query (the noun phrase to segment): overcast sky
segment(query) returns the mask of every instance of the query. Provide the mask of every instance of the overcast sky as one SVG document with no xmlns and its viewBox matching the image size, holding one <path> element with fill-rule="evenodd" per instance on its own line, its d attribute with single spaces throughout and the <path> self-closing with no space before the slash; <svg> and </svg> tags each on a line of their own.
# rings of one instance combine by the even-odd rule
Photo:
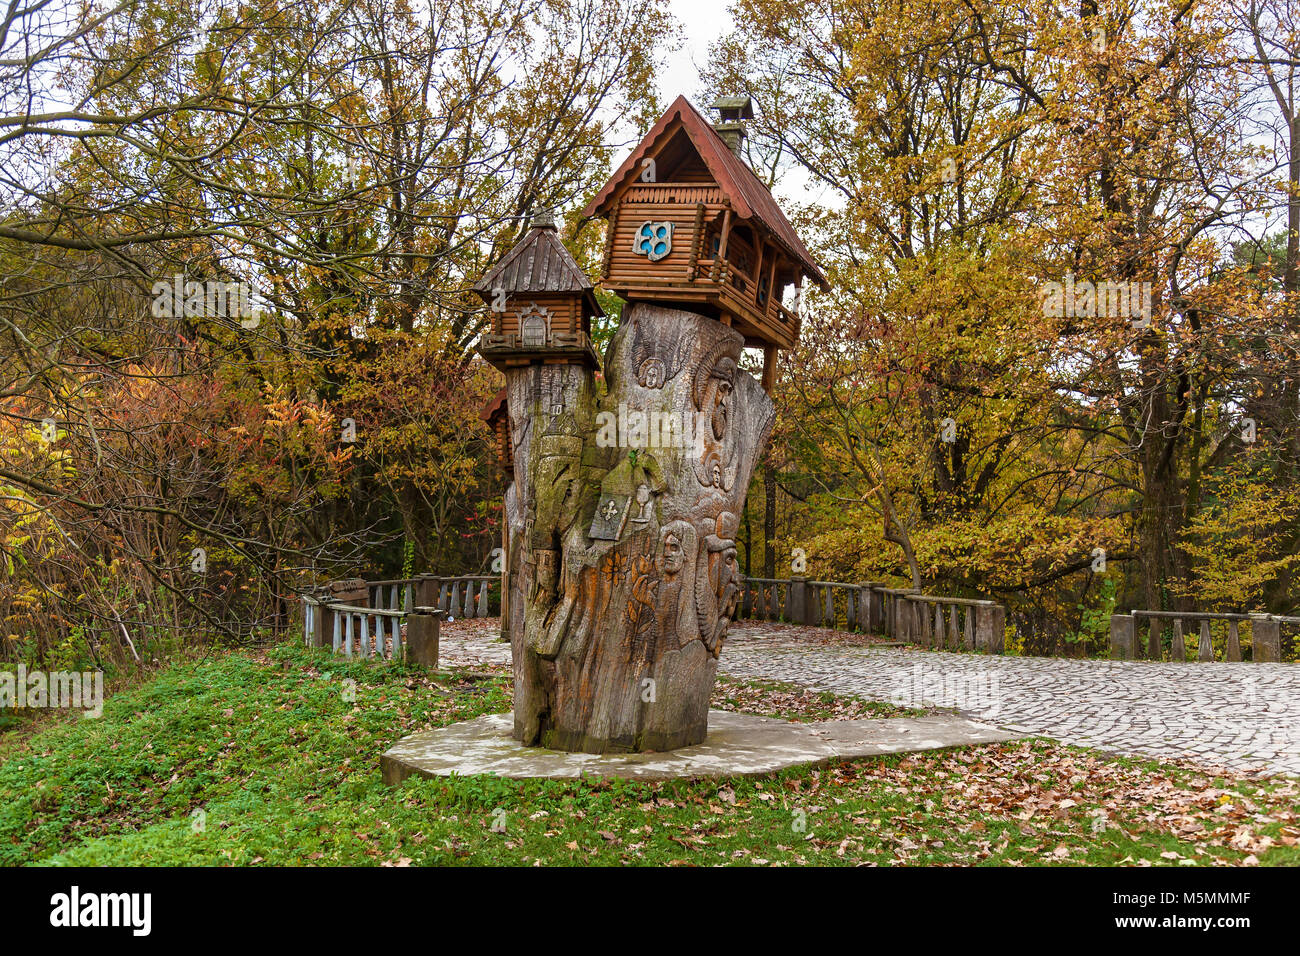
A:
<svg viewBox="0 0 1300 956">
<path fill-rule="evenodd" d="M 683 46 L 668 58 L 668 68 L 660 78 L 659 92 L 665 106 L 679 94 L 684 93 L 698 106 L 708 106 L 700 102 L 699 77 L 700 65 L 706 62 L 710 43 L 730 30 L 732 23 L 723 0 L 670 0 L 670 10 L 683 27 L 685 38 Z"/>
</svg>

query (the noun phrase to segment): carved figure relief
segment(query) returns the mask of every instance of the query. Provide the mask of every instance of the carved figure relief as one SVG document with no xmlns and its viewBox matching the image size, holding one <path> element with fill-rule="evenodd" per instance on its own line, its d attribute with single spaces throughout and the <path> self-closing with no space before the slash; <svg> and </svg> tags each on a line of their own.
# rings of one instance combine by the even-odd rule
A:
<svg viewBox="0 0 1300 956">
<path fill-rule="evenodd" d="M 661 389 L 681 372 L 692 350 L 692 343 L 688 336 L 678 335 L 663 336 L 655 334 L 655 330 L 648 324 L 638 324 L 634 330 L 632 349 L 632 363 L 639 385 L 649 389 Z"/>
<path fill-rule="evenodd" d="M 738 464 L 737 455 L 738 441 L 728 434 L 730 407 L 743 340 L 738 341 L 738 336 L 727 337 L 719 336 L 711 345 L 692 377 L 692 400 L 697 413 L 695 443 L 695 476 L 702 486 L 728 492 L 734 487 Z"/>
<path fill-rule="evenodd" d="M 694 592 L 695 568 L 698 557 L 698 535 L 693 525 L 686 521 L 679 520 L 667 523 L 661 531 L 656 565 L 660 578 L 657 610 L 660 632 L 672 641 L 672 647 L 679 647 L 699 638 Z"/>
<path fill-rule="evenodd" d="M 602 410 L 644 404 L 644 389 L 655 389 L 659 413 L 695 421 L 695 441 L 646 449 L 613 446 L 597 440 L 595 397 L 589 383 L 575 386 L 566 375 L 539 365 L 507 372 L 513 415 L 516 390 L 530 403 L 533 424 L 521 432 L 529 444 L 526 456 L 515 450 L 516 469 L 529 471 L 531 498 L 514 535 L 527 536 L 527 553 L 518 562 L 524 622 L 511 621 L 516 673 L 516 735 L 525 742 L 566 749 L 640 749 L 643 732 L 658 750 L 703 740 L 716 662 L 742 586 L 735 539 L 748 483 L 771 426 L 772 406 L 755 378 L 738 367 L 745 338 L 716 320 L 684 311 L 633 302 L 627 309 L 606 357 L 608 390 L 598 404 Z M 586 410 L 587 430 L 575 431 L 575 409 Z M 661 692 L 644 698 L 640 691 L 648 678 Z"/>
<path fill-rule="evenodd" d="M 711 654 L 717 657 L 739 593 L 740 577 L 736 556 L 735 534 L 738 527 L 738 516 L 730 512 L 721 512 L 703 535 L 702 565 L 696 574 L 696 608 L 700 634 Z"/>
</svg>

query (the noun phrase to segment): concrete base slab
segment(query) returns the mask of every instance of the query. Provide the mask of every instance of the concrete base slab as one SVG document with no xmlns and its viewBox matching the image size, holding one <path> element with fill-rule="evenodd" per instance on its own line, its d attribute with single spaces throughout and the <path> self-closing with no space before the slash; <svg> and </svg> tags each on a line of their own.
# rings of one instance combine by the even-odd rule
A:
<svg viewBox="0 0 1300 956">
<path fill-rule="evenodd" d="M 413 774 L 428 777 L 487 774 L 516 779 L 578 779 L 584 776 L 656 780 L 757 776 L 796 766 L 821 766 L 833 760 L 1006 741 L 1023 735 L 952 716 L 796 723 L 711 709 L 705 742 L 669 752 L 625 754 L 570 753 L 523 746 L 512 738 L 513 715 L 494 714 L 405 737 L 381 756 L 383 782 L 394 786 Z"/>
</svg>

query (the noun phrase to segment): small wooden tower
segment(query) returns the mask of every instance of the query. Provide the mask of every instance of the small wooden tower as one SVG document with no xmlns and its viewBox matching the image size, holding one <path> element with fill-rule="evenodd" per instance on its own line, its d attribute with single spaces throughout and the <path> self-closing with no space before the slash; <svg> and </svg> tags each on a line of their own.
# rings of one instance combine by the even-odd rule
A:
<svg viewBox="0 0 1300 956">
<path fill-rule="evenodd" d="M 506 473 L 507 482 L 513 478 L 513 449 L 511 440 L 507 399 L 507 390 L 503 387 L 483 409 L 480 415 L 488 426 L 494 437 L 497 453 L 498 466 Z"/>
<path fill-rule="evenodd" d="M 528 233 L 473 288 L 487 304 L 492 316 L 492 331 L 480 337 L 479 352 L 489 363 L 502 370 L 537 362 L 556 363 L 586 363 L 599 368 L 599 362 L 590 338 L 590 319 L 604 314 L 595 300 L 593 285 L 558 238 L 554 222 L 549 216 L 535 219 Z"/>
<path fill-rule="evenodd" d="M 680 95 L 584 211 L 583 216 L 608 218 L 608 239 L 601 285 L 629 300 L 686 305 L 738 329 L 749 346 L 765 349 L 764 388 L 771 389 L 776 349 L 793 347 L 799 336 L 800 319 L 793 305 L 806 278 L 828 291 L 828 282 L 768 190 L 738 155 L 744 136 L 744 121 L 753 115 L 750 98 L 724 98 L 714 102 L 721 121 L 714 127 Z"/>
</svg>

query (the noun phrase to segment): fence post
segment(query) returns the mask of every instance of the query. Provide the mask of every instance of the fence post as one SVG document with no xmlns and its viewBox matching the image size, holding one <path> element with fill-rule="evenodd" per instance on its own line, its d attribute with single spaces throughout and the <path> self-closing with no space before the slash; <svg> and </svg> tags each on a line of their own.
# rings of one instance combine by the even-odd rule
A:
<svg viewBox="0 0 1300 956">
<path fill-rule="evenodd" d="M 434 606 L 436 602 L 436 594 L 437 580 L 436 576 L 430 573 L 422 573 L 416 576 L 412 606 L 407 610 L 412 610 L 416 607 L 423 606 Z"/>
<path fill-rule="evenodd" d="M 1004 650 L 1005 630 L 1005 609 L 1000 605 L 989 602 L 984 602 L 976 608 L 976 643 L 979 650 L 988 654 L 1002 654 Z"/>
<path fill-rule="evenodd" d="M 1163 658 L 1163 638 L 1164 626 L 1163 619 L 1152 616 L 1149 620 L 1148 632 L 1147 657 L 1152 660 L 1159 661 Z"/>
<path fill-rule="evenodd" d="M 1131 660 L 1136 658 L 1136 640 L 1135 619 L 1132 615 L 1112 614 L 1110 620 L 1110 640 L 1111 660 Z"/>
<path fill-rule="evenodd" d="M 1265 614 L 1251 614 L 1253 657 L 1254 662 L 1281 662 L 1281 636 L 1280 623 Z"/>
<path fill-rule="evenodd" d="M 882 633 L 883 625 L 880 613 L 880 600 L 870 583 L 864 583 L 859 586 L 858 598 L 859 602 L 859 615 L 860 627 L 863 633 Z"/>
<path fill-rule="evenodd" d="M 1201 621 L 1200 626 L 1198 648 L 1198 660 L 1204 662 L 1212 662 L 1214 659 L 1210 620 L 1206 619 Z"/>
<path fill-rule="evenodd" d="M 806 626 L 821 627 L 821 600 L 820 589 L 811 582 L 805 580 L 805 616 L 803 622 Z"/>
<path fill-rule="evenodd" d="M 445 613 L 439 608 L 421 606 L 414 608 L 408 619 L 405 646 L 408 661 L 433 669 L 437 667 L 439 655 L 439 636 L 440 622 Z"/>
<path fill-rule="evenodd" d="M 324 648 L 332 646 L 332 613 L 327 610 L 323 603 L 328 599 L 318 590 L 313 590 L 309 596 L 314 600 L 320 602 L 313 605 L 311 647 Z"/>
<path fill-rule="evenodd" d="M 911 595 L 918 595 L 922 593 L 918 588 L 903 589 L 901 594 L 896 595 L 896 605 L 898 609 L 898 619 L 896 625 L 895 638 L 910 643 L 921 643 L 920 636 L 920 602 L 911 601 Z"/>
<path fill-rule="evenodd" d="M 1236 620 L 1229 620 L 1228 633 L 1225 651 L 1225 660 L 1231 662 L 1239 662 L 1242 660 L 1239 636 L 1239 622 Z"/>
<path fill-rule="evenodd" d="M 891 624 L 891 637 L 895 640 L 907 642 L 911 639 L 910 619 L 912 614 L 912 606 L 905 593 L 896 588 L 896 593 L 890 594 L 891 602 L 890 615 L 892 619 Z"/>
<path fill-rule="evenodd" d="M 791 577 L 789 585 L 790 596 L 787 616 L 792 623 L 805 624 L 808 614 L 808 598 L 807 577 Z"/>
</svg>

